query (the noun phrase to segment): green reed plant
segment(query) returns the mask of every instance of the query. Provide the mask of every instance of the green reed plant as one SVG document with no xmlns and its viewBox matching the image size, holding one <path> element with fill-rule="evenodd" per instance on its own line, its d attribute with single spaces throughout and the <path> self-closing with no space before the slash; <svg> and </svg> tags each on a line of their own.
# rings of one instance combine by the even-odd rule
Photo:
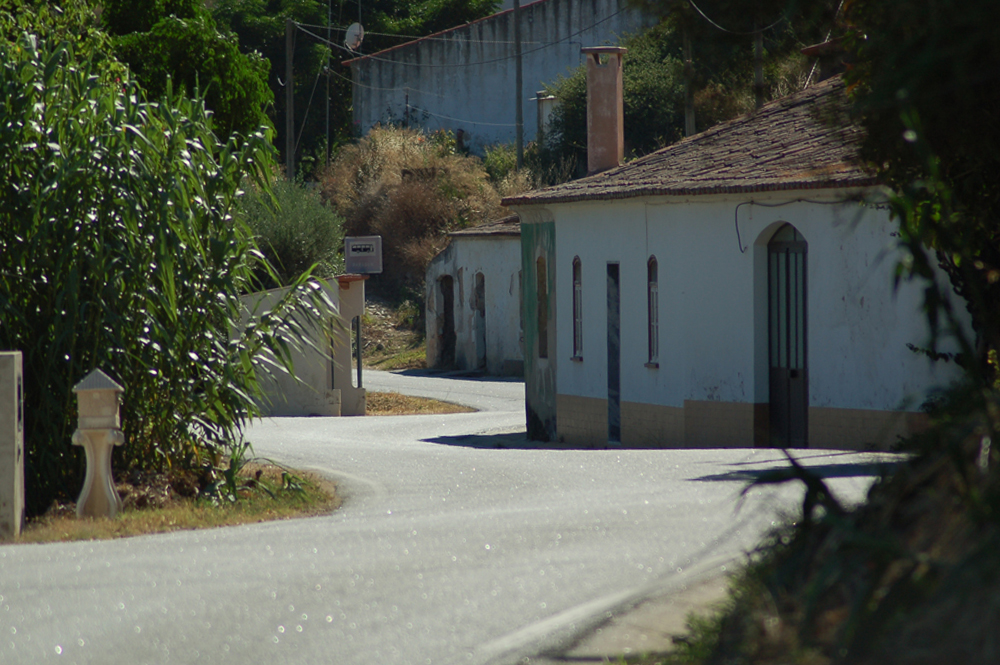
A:
<svg viewBox="0 0 1000 665">
<path fill-rule="evenodd" d="M 0 12 L 0 314 L 0 348 L 21 350 L 24 354 L 27 500 L 29 515 L 43 511 L 53 499 L 73 497 L 79 491 L 83 466 L 80 451 L 69 444 L 76 422 L 76 401 L 71 387 L 93 368 L 100 367 L 125 386 L 121 415 L 127 443 L 116 454 L 116 468 L 198 467 L 205 459 L 227 455 L 239 439 L 244 421 L 258 413 L 252 398 L 259 393 L 258 373 L 290 367 L 290 350 L 303 339 L 322 290 L 307 282 L 308 274 L 298 277 L 282 302 L 244 327 L 240 295 L 255 289 L 254 270 L 264 262 L 246 225 L 231 216 L 245 178 L 266 191 L 273 150 L 264 132 L 219 143 L 201 99 L 185 99 L 168 89 L 166 98 L 150 103 L 118 64 L 104 56 L 100 36 L 90 28 L 86 40 L 67 31 L 57 15 Z"/>
</svg>

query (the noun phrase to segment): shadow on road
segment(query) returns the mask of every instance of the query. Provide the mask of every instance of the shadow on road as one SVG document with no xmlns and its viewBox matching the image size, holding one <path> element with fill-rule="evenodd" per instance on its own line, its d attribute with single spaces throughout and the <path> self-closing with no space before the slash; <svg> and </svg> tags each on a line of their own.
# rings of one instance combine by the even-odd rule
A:
<svg viewBox="0 0 1000 665">
<path fill-rule="evenodd" d="M 408 369 L 390 372 L 393 374 L 410 377 L 431 378 L 443 378 L 481 383 L 524 383 L 523 377 L 511 376 L 507 377 L 501 376 L 493 376 L 485 375 L 481 372 L 469 371 L 449 371 L 418 369 Z"/>
<path fill-rule="evenodd" d="M 860 477 L 881 477 L 892 472 L 902 460 L 877 462 L 863 461 L 834 464 L 824 464 L 805 467 L 808 472 L 824 479 Z M 794 480 L 798 478 L 796 471 L 790 466 L 774 467 L 773 465 L 766 468 L 750 469 L 741 469 L 719 474 L 714 474 L 693 478 L 689 480 L 704 482 L 778 482 L 782 480 Z"/>
<path fill-rule="evenodd" d="M 422 439 L 423 442 L 454 446 L 484 449 L 512 449 L 535 450 L 589 450 L 593 451 L 610 450 L 616 451 L 638 449 L 626 446 L 618 446 L 603 448 L 596 448 L 592 446 L 578 446 L 555 442 L 528 441 L 524 430 L 517 432 L 513 432 L 490 434 L 476 434 L 452 436 L 442 436 Z"/>
</svg>

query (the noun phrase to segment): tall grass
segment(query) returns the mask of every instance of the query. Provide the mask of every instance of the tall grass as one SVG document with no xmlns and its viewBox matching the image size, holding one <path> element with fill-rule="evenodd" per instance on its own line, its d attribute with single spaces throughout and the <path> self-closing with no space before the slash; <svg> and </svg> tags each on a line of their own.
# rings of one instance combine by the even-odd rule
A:
<svg viewBox="0 0 1000 665">
<path fill-rule="evenodd" d="M 42 512 L 54 498 L 76 495 L 81 485 L 82 458 L 69 441 L 76 424 L 76 403 L 71 387 L 93 368 L 101 367 L 125 387 L 122 420 L 127 444 L 115 454 L 117 467 L 152 468 L 199 465 L 224 454 L 239 442 L 244 419 L 255 414 L 252 396 L 258 391 L 257 374 L 264 359 L 277 366 L 288 365 L 288 346 L 301 337 L 310 294 L 319 293 L 300 278 L 286 301 L 233 338 L 240 319 L 240 293 L 255 289 L 254 270 L 262 260 L 245 225 L 232 217 L 241 181 L 247 178 L 263 188 L 273 151 L 263 133 L 219 144 L 203 103 L 174 95 L 150 104 L 122 68 L 102 54 L 100 39 L 85 41 L 67 33 L 56 14 L 46 23 L 41 15 L 0 13 L 0 255 L 0 348 L 20 350 L 24 353 L 27 505 L 30 514 Z"/>
</svg>

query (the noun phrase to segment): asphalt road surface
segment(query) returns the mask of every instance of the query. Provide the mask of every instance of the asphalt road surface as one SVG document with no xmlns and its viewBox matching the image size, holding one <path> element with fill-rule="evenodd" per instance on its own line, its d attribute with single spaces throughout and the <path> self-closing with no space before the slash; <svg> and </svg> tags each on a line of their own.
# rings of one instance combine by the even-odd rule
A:
<svg viewBox="0 0 1000 665">
<path fill-rule="evenodd" d="M 102 542 L 0 546 L 0 663 L 354 663 L 361 664 L 516 663 L 573 639 L 623 604 L 733 568 L 785 510 L 793 510 L 802 493 L 793 487 L 754 489 L 740 499 L 748 478 L 782 463 L 780 452 L 745 450 L 573 450 L 529 447 L 523 437 L 523 383 L 365 373 L 365 387 L 431 395 L 480 407 L 482 412 L 440 416 L 273 419 L 257 424 L 249 431 L 258 455 L 321 472 L 336 481 L 345 505 L 327 517 Z M 870 483 L 879 456 L 801 451 L 802 462 L 820 468 L 842 498 L 856 500 Z"/>
</svg>

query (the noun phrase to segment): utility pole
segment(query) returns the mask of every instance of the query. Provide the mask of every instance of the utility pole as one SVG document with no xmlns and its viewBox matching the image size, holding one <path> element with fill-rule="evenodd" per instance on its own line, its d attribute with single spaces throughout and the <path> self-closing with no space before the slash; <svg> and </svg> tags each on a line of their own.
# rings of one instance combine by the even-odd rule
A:
<svg viewBox="0 0 1000 665">
<path fill-rule="evenodd" d="M 763 54 L 763 30 L 759 29 L 755 20 L 754 47 L 754 82 L 755 100 L 756 108 L 760 108 L 764 102 L 764 86 L 762 66 Z"/>
<path fill-rule="evenodd" d="M 683 48 L 683 64 L 685 95 L 684 105 L 685 119 L 685 136 L 693 136 L 696 132 L 695 111 L 693 101 L 693 62 L 692 47 L 689 28 L 685 22 L 681 28 L 682 32 Z"/>
<path fill-rule="evenodd" d="M 519 171 L 523 165 L 524 144 L 523 133 L 523 84 L 521 34 L 520 7 L 520 0 L 513 0 L 513 7 L 516 74 L 516 92 L 515 96 L 516 110 L 515 118 L 516 132 L 516 166 Z"/>
<path fill-rule="evenodd" d="M 286 96 L 286 178 L 293 182 L 295 178 L 294 164 L 295 140 L 294 131 L 295 127 L 294 118 L 293 54 L 294 46 L 294 34 L 295 24 L 290 18 L 286 20 L 286 78 L 285 82 Z"/>
<path fill-rule="evenodd" d="M 325 75 L 326 79 L 325 130 L 325 149 L 326 157 L 325 162 L 329 166 L 330 156 L 330 147 L 329 143 L 330 139 L 330 56 L 331 50 L 329 44 L 332 44 L 331 24 L 332 14 L 332 0 L 328 0 L 328 6 L 327 43 L 328 54 L 326 60 L 326 68 Z"/>
</svg>

